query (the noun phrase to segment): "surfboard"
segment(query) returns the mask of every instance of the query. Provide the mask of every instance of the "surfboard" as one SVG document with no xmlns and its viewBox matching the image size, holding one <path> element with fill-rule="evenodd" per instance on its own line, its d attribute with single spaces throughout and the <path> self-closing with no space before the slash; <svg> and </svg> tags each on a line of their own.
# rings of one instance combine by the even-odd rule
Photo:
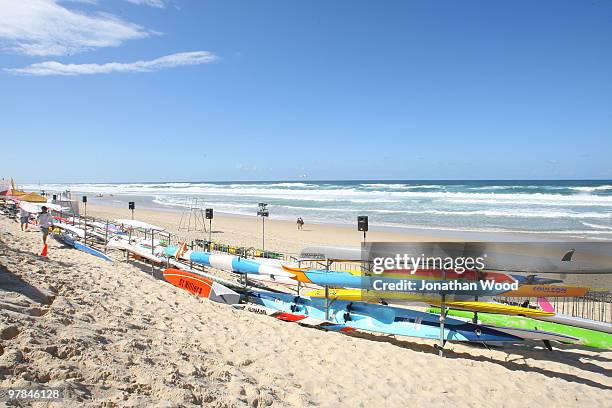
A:
<svg viewBox="0 0 612 408">
<path fill-rule="evenodd" d="M 219 303 L 230 304 L 237 304 L 240 300 L 240 295 L 232 290 L 212 280 L 198 274 L 177 269 L 168 268 L 163 271 L 163 275 L 164 279 L 173 285 L 189 292 L 197 296 L 205 298 Z"/>
</svg>

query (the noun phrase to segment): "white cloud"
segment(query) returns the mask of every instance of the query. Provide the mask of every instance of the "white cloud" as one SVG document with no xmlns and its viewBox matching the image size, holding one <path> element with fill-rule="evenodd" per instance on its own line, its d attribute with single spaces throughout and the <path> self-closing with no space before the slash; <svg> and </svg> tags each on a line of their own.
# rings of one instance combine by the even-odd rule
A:
<svg viewBox="0 0 612 408">
<path fill-rule="evenodd" d="M 90 63 L 92 64 L 66 64 L 55 61 L 49 61 L 32 64 L 24 68 L 5 69 L 5 71 L 15 74 L 39 76 L 61 75 L 66 76 L 75 75 L 119 73 L 151 72 L 160 70 L 166 68 L 171 68 L 181 66 L 206 64 L 214 61 L 219 58 L 212 53 L 205 51 L 195 51 L 193 52 L 187 52 L 177 53 L 161 57 L 151 60 L 126 63 L 114 62 L 102 64 Z"/>
<path fill-rule="evenodd" d="M 59 4 L 57 0 L 0 0 L 0 47 L 15 52 L 32 56 L 55 56 L 72 54 L 102 47 L 115 47 L 121 45 L 124 41 L 149 37 L 155 33 L 135 24 L 124 21 L 117 17 L 106 13 L 87 14 L 68 9 Z M 159 3 L 154 0 L 148 2 Z"/>
<path fill-rule="evenodd" d="M 126 0 L 127 2 L 138 5 L 142 5 L 154 7 L 159 8 L 165 8 L 170 1 L 171 0 Z M 74 2 L 92 4 L 98 4 L 100 0 L 57 0 L 63 2 Z"/>
<path fill-rule="evenodd" d="M 166 7 L 167 0 L 127 0 L 128 2 L 139 5 L 145 5 L 153 7 L 162 8 Z"/>
</svg>

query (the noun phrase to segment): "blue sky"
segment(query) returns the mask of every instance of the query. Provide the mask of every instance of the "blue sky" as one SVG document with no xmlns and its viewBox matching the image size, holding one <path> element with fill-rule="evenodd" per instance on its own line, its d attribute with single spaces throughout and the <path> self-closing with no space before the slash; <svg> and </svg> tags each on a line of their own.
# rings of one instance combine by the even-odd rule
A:
<svg viewBox="0 0 612 408">
<path fill-rule="evenodd" d="M 0 132 L 3 152 L 0 173 L 27 182 L 252 180 L 319 179 L 495 179 L 612 178 L 612 2 L 604 1 L 287 1 L 98 0 L 94 1 L 0 0 Z"/>
</svg>

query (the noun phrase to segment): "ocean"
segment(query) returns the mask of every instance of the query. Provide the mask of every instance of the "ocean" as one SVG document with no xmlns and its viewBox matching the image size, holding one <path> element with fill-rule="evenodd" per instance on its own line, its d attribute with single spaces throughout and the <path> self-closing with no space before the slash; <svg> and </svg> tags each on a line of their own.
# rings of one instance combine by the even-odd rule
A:
<svg viewBox="0 0 612 408">
<path fill-rule="evenodd" d="M 68 189 L 75 193 L 147 196 L 157 205 L 167 207 L 184 207 L 194 198 L 198 198 L 198 205 L 214 208 L 216 212 L 255 216 L 259 202 L 267 202 L 271 218 L 293 220 L 300 216 L 307 222 L 317 222 L 355 225 L 357 215 L 368 215 L 371 226 L 434 230 L 489 232 L 518 232 L 591 239 L 612 240 L 612 180 L 478 181 L 385 181 L 194 182 L 109 183 L 51 184 L 23 185 L 25 189 L 59 192 Z"/>
</svg>

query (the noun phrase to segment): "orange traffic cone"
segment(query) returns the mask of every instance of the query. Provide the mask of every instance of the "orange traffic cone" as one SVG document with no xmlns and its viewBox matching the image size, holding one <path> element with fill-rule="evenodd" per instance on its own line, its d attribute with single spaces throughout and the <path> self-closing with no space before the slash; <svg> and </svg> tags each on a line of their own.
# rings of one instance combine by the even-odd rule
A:
<svg viewBox="0 0 612 408">
<path fill-rule="evenodd" d="M 42 251 L 40 255 L 44 257 L 46 257 L 47 256 L 48 246 L 47 244 L 44 244 Z"/>
</svg>

